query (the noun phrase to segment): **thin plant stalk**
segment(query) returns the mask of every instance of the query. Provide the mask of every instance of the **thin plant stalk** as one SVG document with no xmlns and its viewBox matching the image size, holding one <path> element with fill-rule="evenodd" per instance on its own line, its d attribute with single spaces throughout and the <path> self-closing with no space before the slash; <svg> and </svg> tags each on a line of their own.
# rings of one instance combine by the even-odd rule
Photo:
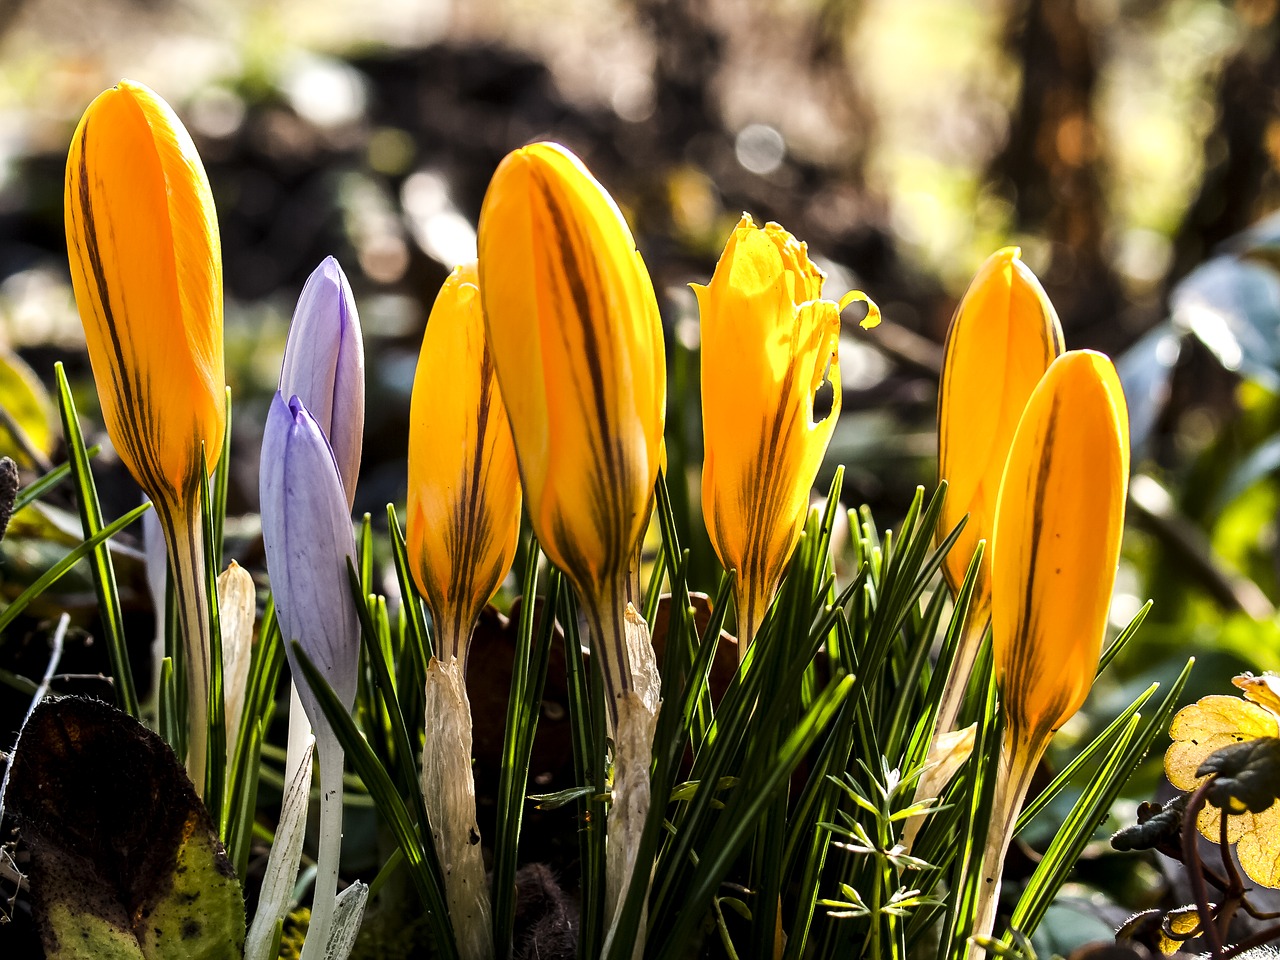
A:
<svg viewBox="0 0 1280 960">
<path fill-rule="evenodd" d="M 614 743 L 612 798 L 607 824 L 606 884 L 606 915 L 609 919 L 604 947 L 608 949 L 631 883 L 637 878 L 637 856 L 651 799 L 650 767 L 658 712 L 661 682 L 647 624 L 626 598 L 627 578 L 617 577 L 607 597 L 583 600 L 595 652 L 601 662 L 608 704 L 606 712 L 609 733 Z M 642 918 L 632 956 L 643 956 L 645 922 Z M 652 878 L 644 876 L 646 887 Z"/>
<path fill-rule="evenodd" d="M 487 960 L 494 955 L 490 901 L 477 824 L 474 778 L 471 768 L 472 719 L 465 681 L 465 645 L 459 645 L 456 638 L 442 637 L 440 650 L 448 659 L 432 658 L 428 666 L 425 695 L 425 714 L 430 724 L 424 743 L 421 786 L 433 836 L 441 862 L 451 922 L 462 960 Z M 450 650 L 461 652 L 463 656 L 448 656 Z"/>
<path fill-rule="evenodd" d="M 269 960 L 277 927 L 287 912 L 301 859 L 312 775 L 315 738 L 295 686 L 291 682 L 287 748 L 285 766 L 285 790 L 280 821 L 267 863 L 258 908 L 246 939 L 245 960 Z"/>
<path fill-rule="evenodd" d="M 313 902 L 309 927 L 300 957 L 304 960 L 316 960 L 325 956 L 335 911 L 342 836 L 344 750 L 331 730 L 325 730 L 317 740 L 321 786 L 319 833 L 317 855 L 317 869 L 313 891 Z"/>
<path fill-rule="evenodd" d="M 207 761 L 207 734 L 210 673 L 210 656 L 208 635 L 209 607 L 204 570 L 204 540 L 201 514 L 194 503 L 176 512 L 161 498 L 153 502 L 164 533 L 169 562 L 172 570 L 180 631 L 183 639 L 187 674 L 188 746 L 186 761 L 187 772 L 198 793 L 203 799 Z"/>
<path fill-rule="evenodd" d="M 983 877 L 978 891 L 973 936 L 991 936 L 994 930 L 1001 885 L 1003 863 L 1014 835 L 1016 823 L 1036 768 L 1047 746 L 1047 738 L 1033 744 L 1011 727 L 1007 727 L 1004 734 L 992 808 L 990 827 L 987 834 L 983 860 Z M 985 950 L 975 946 L 973 956 L 979 960 L 985 956 Z"/>
</svg>

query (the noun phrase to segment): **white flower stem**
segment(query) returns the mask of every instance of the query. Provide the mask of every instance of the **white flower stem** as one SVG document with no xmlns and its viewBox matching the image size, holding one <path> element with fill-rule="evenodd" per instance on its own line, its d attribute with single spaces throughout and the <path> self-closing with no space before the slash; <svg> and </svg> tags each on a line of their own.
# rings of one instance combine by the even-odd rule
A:
<svg viewBox="0 0 1280 960">
<path fill-rule="evenodd" d="M 1004 735 L 990 821 L 982 864 L 982 875 L 978 895 L 972 934 L 976 936 L 990 936 L 994 931 L 1004 860 L 1013 837 L 1013 832 L 1035 770 L 1048 742 L 1033 744 L 1018 736 L 1013 729 L 1007 728 Z M 975 947 L 971 957 L 982 960 L 986 951 Z"/>
<path fill-rule="evenodd" d="M 265 871 L 258 908 L 246 939 L 245 960 L 268 960 L 277 924 L 287 913 L 301 858 L 312 776 L 312 763 L 314 738 L 295 686 L 291 683 L 288 735 L 285 769 L 286 787 L 280 819 Z"/>
<path fill-rule="evenodd" d="M 184 645 L 188 715 L 186 769 L 199 797 L 204 799 L 207 758 L 209 683 L 210 679 L 209 610 L 205 576 L 203 527 L 199 511 L 194 504 L 179 512 L 161 499 L 153 502 L 164 530 L 169 559 L 173 574 L 179 622 Z"/>
<path fill-rule="evenodd" d="M 335 909 L 342 835 L 343 791 L 342 780 L 344 752 L 331 731 L 321 730 L 317 739 L 321 785 L 320 819 L 316 877 L 314 886 L 311 918 L 300 960 L 317 960 L 325 955 Z"/>
</svg>

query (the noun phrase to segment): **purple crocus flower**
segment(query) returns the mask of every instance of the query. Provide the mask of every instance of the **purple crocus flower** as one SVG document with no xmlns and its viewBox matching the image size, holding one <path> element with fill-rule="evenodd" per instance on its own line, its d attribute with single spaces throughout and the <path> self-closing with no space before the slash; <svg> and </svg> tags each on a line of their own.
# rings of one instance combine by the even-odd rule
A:
<svg viewBox="0 0 1280 960">
<path fill-rule="evenodd" d="M 355 697 L 360 628 L 347 570 L 348 559 L 357 557 L 350 515 L 334 454 L 319 425 L 296 395 L 287 402 L 277 391 L 267 417 L 261 453 L 260 492 L 264 546 L 277 614 L 294 678 L 302 678 L 290 642 L 296 640 L 349 710 Z M 297 686 L 308 716 L 317 731 L 330 729 L 305 682 Z"/>
<path fill-rule="evenodd" d="M 364 419 L 364 351 L 358 313 L 348 280 L 334 257 L 326 257 L 308 279 L 299 298 L 290 327 L 279 384 L 282 397 L 299 397 L 331 445 L 350 510 L 352 504 L 361 460 Z"/>
</svg>

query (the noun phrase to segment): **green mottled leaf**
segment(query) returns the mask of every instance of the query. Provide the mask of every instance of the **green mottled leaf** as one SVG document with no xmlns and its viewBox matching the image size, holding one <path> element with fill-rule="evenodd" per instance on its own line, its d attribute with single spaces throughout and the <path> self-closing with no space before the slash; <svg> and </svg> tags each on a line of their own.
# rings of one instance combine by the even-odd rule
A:
<svg viewBox="0 0 1280 960">
<path fill-rule="evenodd" d="M 32 854 L 30 877 L 35 912 L 48 960 L 239 960 L 246 931 L 241 889 L 207 812 L 174 754 L 163 740 L 124 713 L 96 700 L 68 698 L 41 703 L 24 727 L 14 761 L 9 794 L 23 840 Z"/>
</svg>

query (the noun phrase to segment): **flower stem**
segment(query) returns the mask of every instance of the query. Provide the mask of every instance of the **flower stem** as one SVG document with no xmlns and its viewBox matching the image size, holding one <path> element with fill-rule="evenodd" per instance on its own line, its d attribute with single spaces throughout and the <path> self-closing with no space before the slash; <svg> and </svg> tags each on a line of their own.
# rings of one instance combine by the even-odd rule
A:
<svg viewBox="0 0 1280 960">
<path fill-rule="evenodd" d="M 445 662 L 433 657 L 427 669 L 425 708 L 427 728 L 423 754 L 422 791 L 444 877 L 448 908 L 461 960 L 489 960 L 494 954 L 489 897 L 476 817 L 475 786 L 471 767 L 472 719 L 466 691 L 462 663 L 456 659 Z"/>
<path fill-rule="evenodd" d="M 1032 777 L 1048 742 L 1032 743 L 1017 735 L 1017 730 L 1007 728 L 1004 735 L 989 827 L 983 856 L 981 884 L 978 893 L 973 936 L 990 936 L 994 929 L 999 898 L 1004 860 L 1012 840 L 1014 827 L 1031 783 Z M 975 948 L 974 957 L 980 960 L 985 953 L 979 948 Z"/>
<path fill-rule="evenodd" d="M 184 643 L 188 716 L 188 749 L 186 761 L 187 772 L 199 796 L 204 799 L 206 780 L 210 671 L 209 626 L 209 609 L 205 576 L 203 527 L 199 511 L 192 502 L 180 509 L 157 499 L 154 503 L 164 532 L 170 566 L 172 570 L 180 630 Z"/>
<path fill-rule="evenodd" d="M 316 960 L 325 954 L 331 930 L 335 907 L 342 835 L 343 792 L 342 779 L 344 752 L 331 731 L 323 730 L 317 740 L 321 785 L 320 817 L 316 875 L 310 921 L 300 960 Z"/>
<path fill-rule="evenodd" d="M 604 950 L 607 954 L 617 930 L 631 883 L 638 878 L 648 886 L 650 875 L 636 876 L 643 869 L 636 859 L 650 803 L 650 771 L 653 739 L 660 700 L 660 679 L 647 625 L 634 606 L 626 602 L 626 579 L 620 576 L 596 596 L 583 599 L 592 634 L 593 658 L 598 657 L 604 676 L 605 693 L 609 703 L 609 729 L 614 741 L 612 802 L 607 822 L 606 911 L 609 923 Z M 644 954 L 644 908 L 631 954 L 636 958 Z"/>
<path fill-rule="evenodd" d="M 965 695 L 990 617 L 990 603 L 978 604 L 976 597 L 969 609 L 958 646 L 940 699 L 934 734 L 934 739 L 955 730 Z"/>
</svg>

